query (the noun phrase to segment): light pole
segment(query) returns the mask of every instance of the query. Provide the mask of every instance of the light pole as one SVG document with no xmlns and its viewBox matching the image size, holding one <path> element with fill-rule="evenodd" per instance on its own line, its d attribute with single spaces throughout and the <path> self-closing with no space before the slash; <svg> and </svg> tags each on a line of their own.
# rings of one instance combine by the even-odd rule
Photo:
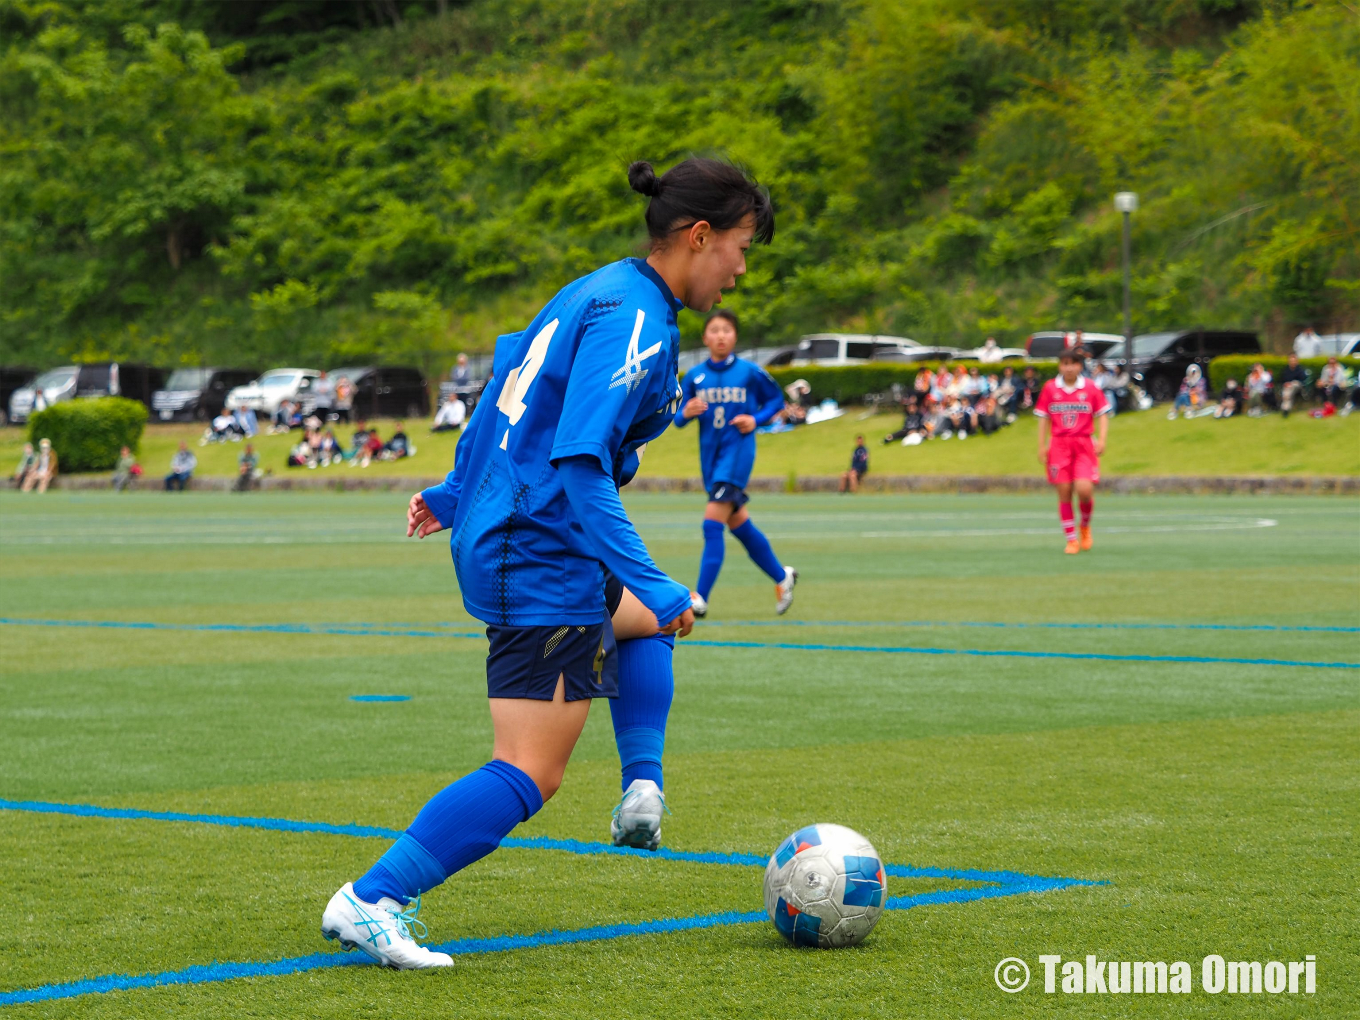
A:
<svg viewBox="0 0 1360 1020">
<path fill-rule="evenodd" d="M 1131 321 L 1130 254 L 1130 214 L 1138 209 L 1138 194 L 1131 192 L 1118 192 L 1114 197 L 1115 208 L 1122 213 L 1123 222 L 1122 241 L 1123 285 L 1123 328 L 1125 343 L 1126 370 L 1131 370 L 1133 359 Z"/>
</svg>

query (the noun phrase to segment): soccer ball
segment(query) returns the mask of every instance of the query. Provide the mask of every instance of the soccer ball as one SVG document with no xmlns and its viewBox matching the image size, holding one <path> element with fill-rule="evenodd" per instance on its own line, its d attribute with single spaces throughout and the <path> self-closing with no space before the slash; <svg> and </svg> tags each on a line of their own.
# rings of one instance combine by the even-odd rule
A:
<svg viewBox="0 0 1360 1020">
<path fill-rule="evenodd" d="M 834 948 L 857 945 L 869 934 L 883 912 L 887 892 L 886 875 L 876 849 L 862 836 L 847 827 L 831 824 L 817 824 L 800 829 L 781 844 L 767 865 L 764 883 L 765 906 L 777 929 L 795 946 Z"/>
</svg>

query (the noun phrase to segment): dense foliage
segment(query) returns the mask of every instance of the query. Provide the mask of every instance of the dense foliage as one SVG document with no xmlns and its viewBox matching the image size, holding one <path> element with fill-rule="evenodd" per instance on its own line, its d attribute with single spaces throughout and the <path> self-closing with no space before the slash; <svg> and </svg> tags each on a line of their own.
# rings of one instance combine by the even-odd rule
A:
<svg viewBox="0 0 1360 1020">
<path fill-rule="evenodd" d="M 29 439 L 36 444 L 42 438 L 49 439 L 57 453 L 59 466 L 63 472 L 95 471 L 110 470 L 116 466 L 122 445 L 137 451 L 147 420 L 146 406 L 139 401 L 116 397 L 64 401 L 32 414 L 28 423 Z"/>
<path fill-rule="evenodd" d="M 522 325 L 547 295 L 579 272 L 640 249 L 642 200 L 628 190 L 623 169 L 635 157 L 666 165 L 692 152 L 723 153 L 749 166 L 771 190 L 780 217 L 774 246 L 758 252 L 730 305 L 743 316 L 745 339 L 771 343 L 832 327 L 896 333 L 935 343 L 1014 342 L 1035 327 L 1120 330 L 1119 220 L 1109 198 L 1123 188 L 1143 196 L 1134 224 L 1134 328 L 1205 324 L 1260 327 L 1278 344 L 1298 326 L 1354 327 L 1360 312 L 1360 15 L 1332 0 L 770 0 L 660 4 L 645 0 L 529 0 L 191 3 L 186 0 L 0 0 L 0 359 L 47 364 L 100 354 L 172 364 L 399 360 L 442 369 L 457 349 L 486 350 L 495 334 Z"/>
<path fill-rule="evenodd" d="M 1256 357 L 1241 355 L 1232 355 L 1213 359 L 1208 368 L 1208 383 L 1214 393 L 1221 393 L 1226 382 L 1233 378 L 1240 384 L 1244 382 L 1255 364 L 1260 363 L 1276 379 L 1287 366 L 1287 358 L 1279 355 L 1267 355 Z M 1307 371 L 1310 383 L 1315 383 L 1322 369 L 1329 359 L 1325 357 L 1300 358 L 1299 365 Z M 1360 371 L 1360 358 L 1347 358 L 1338 359 L 1353 376 Z"/>
</svg>

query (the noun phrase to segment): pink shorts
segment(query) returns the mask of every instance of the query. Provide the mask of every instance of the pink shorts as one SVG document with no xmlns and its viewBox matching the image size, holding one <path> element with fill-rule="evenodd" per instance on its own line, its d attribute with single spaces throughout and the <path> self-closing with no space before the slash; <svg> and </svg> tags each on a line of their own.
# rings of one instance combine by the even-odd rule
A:
<svg viewBox="0 0 1360 1020">
<path fill-rule="evenodd" d="M 1088 480 L 1094 483 L 1099 483 L 1099 462 L 1090 437 L 1056 437 L 1051 440 L 1047 461 L 1047 478 L 1052 485 L 1070 484 L 1077 480 Z"/>
</svg>

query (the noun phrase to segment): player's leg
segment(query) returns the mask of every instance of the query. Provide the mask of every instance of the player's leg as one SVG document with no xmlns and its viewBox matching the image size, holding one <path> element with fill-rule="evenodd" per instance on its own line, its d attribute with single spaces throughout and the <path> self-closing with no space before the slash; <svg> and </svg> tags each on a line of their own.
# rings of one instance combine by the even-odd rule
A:
<svg viewBox="0 0 1360 1020">
<path fill-rule="evenodd" d="M 533 816 L 558 789 L 568 760 L 586 720 L 591 696 L 611 696 L 616 692 L 612 661 L 605 671 L 607 628 L 489 628 L 488 685 L 495 738 L 492 761 L 440 791 L 423 807 L 406 831 L 360 879 L 339 889 L 323 913 L 322 934 L 349 949 L 358 948 L 385 965 L 402 970 L 452 965 L 451 957 L 420 947 L 409 934 L 414 912 L 402 909 L 411 901 L 495 849 L 515 826 Z"/>
<path fill-rule="evenodd" d="M 754 524 L 745 508 L 747 497 L 743 491 L 735 490 L 740 498 L 728 519 L 728 526 L 732 533 L 743 545 L 752 561 L 776 583 L 776 611 L 778 615 L 784 614 L 792 604 L 797 572 L 793 568 L 783 565 L 774 552 L 767 538 Z"/>
<path fill-rule="evenodd" d="M 1081 550 L 1091 550 L 1093 543 L 1091 528 L 1091 519 L 1093 511 L 1093 498 L 1094 482 L 1089 478 L 1078 477 L 1074 484 L 1080 516 L 1079 541 Z"/>
<path fill-rule="evenodd" d="M 1065 552 L 1069 554 L 1076 554 L 1079 550 L 1077 528 L 1073 508 L 1073 484 L 1071 480 L 1061 482 L 1057 485 L 1058 505 L 1059 515 L 1066 543 Z"/>
<path fill-rule="evenodd" d="M 611 817 L 611 839 L 614 844 L 655 850 L 660 844 L 662 815 L 666 812 L 662 760 L 666 727 L 674 690 L 673 659 L 674 637 L 660 635 L 656 617 L 631 593 L 619 586 L 616 595 L 607 584 L 606 599 L 611 615 L 618 652 L 618 697 L 610 701 L 611 714 L 621 765 L 621 798 Z"/>
<path fill-rule="evenodd" d="M 721 569 L 725 553 L 724 531 L 733 507 L 731 503 L 710 499 L 705 509 L 703 528 L 704 543 L 696 588 L 692 598 L 692 607 L 696 616 L 701 618 L 706 615 L 708 599 Z M 714 491 L 721 495 L 722 486 L 717 486 Z"/>
</svg>

